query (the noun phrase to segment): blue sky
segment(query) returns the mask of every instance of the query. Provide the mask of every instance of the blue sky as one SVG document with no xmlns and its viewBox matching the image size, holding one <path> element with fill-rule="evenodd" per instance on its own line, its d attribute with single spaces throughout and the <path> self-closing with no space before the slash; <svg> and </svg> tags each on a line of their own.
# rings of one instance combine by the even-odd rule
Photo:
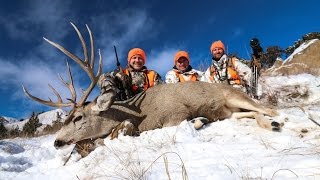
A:
<svg viewBox="0 0 320 180">
<path fill-rule="evenodd" d="M 29 100 L 22 91 L 21 84 L 25 85 L 31 93 L 44 99 L 48 97 L 55 99 L 47 85 L 49 83 L 55 87 L 64 98 L 70 97 L 67 90 L 62 85 L 58 77 L 59 73 L 67 80 L 65 62 L 68 58 L 44 41 L 42 36 L 62 45 L 82 58 L 80 42 L 69 22 L 75 22 L 87 40 L 85 24 L 89 25 L 95 38 L 96 48 L 101 50 L 103 58 L 103 71 L 109 71 L 115 68 L 115 56 L 113 52 L 113 45 L 117 46 L 118 53 L 122 66 L 126 65 L 127 51 L 134 47 L 142 47 L 147 53 L 147 68 L 157 70 L 162 76 L 172 67 L 174 53 L 181 49 L 189 52 L 191 59 L 191 64 L 195 67 L 199 67 L 199 64 L 210 64 L 209 48 L 213 40 L 222 40 L 225 44 L 229 53 L 238 53 L 240 57 L 248 59 L 251 52 L 248 41 L 253 37 L 259 38 L 263 48 L 273 45 L 278 45 L 284 49 L 292 44 L 305 33 L 320 31 L 320 13 L 318 9 L 320 2 L 313 0 L 300 1 L 294 0 L 256 0 L 193 1 L 189 0 L 179 1 L 152 0 L 148 1 L 93 0 L 89 1 L 79 0 L 13 0 L 0 2 L 0 65 L 0 98 L 0 116 L 6 116 L 18 118 L 27 118 L 32 111 L 39 112 L 51 109 L 45 106 Z M 83 71 L 69 60 L 71 64 L 77 89 L 86 88 L 88 80 Z M 97 96 L 99 90 L 95 89 L 90 98 Z"/>
</svg>

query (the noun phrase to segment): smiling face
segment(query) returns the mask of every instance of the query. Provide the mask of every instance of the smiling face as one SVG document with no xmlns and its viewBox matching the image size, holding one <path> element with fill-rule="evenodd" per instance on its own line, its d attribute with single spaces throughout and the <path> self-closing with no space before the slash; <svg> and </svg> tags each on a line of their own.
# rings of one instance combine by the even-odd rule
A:
<svg viewBox="0 0 320 180">
<path fill-rule="evenodd" d="M 180 57 L 176 62 L 175 66 L 179 71 L 183 72 L 187 69 L 189 65 L 189 61 L 188 59 L 184 57 Z"/>
<path fill-rule="evenodd" d="M 212 51 L 213 58 L 216 60 L 219 60 L 224 54 L 224 50 L 222 48 L 216 47 L 218 48 L 214 48 Z"/>
<path fill-rule="evenodd" d="M 144 64 L 144 62 L 142 56 L 138 55 L 133 55 L 135 56 L 132 56 L 129 62 L 129 64 L 133 69 L 137 70 L 141 70 L 143 68 Z"/>
</svg>

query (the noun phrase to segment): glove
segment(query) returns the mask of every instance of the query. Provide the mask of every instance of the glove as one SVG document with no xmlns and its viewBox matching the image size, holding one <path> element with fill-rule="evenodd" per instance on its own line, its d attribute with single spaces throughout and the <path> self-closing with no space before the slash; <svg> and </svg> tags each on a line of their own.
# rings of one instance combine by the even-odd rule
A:
<svg viewBox="0 0 320 180">
<path fill-rule="evenodd" d="M 115 78 L 120 82 L 121 82 L 124 89 L 130 89 L 131 87 L 131 78 L 127 75 L 121 71 L 114 71 Z"/>
<path fill-rule="evenodd" d="M 113 78 L 109 73 L 105 73 L 100 76 L 98 81 L 97 84 L 101 89 L 101 94 L 102 94 L 107 91 L 111 89 L 116 89 L 116 85 L 114 80 L 114 76 Z"/>
</svg>

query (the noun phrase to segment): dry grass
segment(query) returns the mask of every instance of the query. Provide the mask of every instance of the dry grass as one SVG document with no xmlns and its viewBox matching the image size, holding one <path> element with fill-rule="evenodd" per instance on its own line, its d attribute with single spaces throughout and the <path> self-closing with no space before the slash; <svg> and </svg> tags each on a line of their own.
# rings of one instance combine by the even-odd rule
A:
<svg viewBox="0 0 320 180">
<path fill-rule="evenodd" d="M 154 160 L 146 170 L 145 172 L 147 172 L 150 168 L 151 170 L 152 164 L 153 166 L 156 162 L 157 161 L 162 157 L 163 157 L 165 168 L 166 174 L 169 180 L 171 180 L 169 166 L 169 162 L 166 155 L 169 154 L 173 154 L 177 156 L 180 160 L 181 164 L 180 163 L 181 169 L 181 176 L 183 180 L 188 180 L 188 176 L 187 173 L 184 163 L 179 154 L 175 152 L 166 152 L 162 154 Z"/>
<path fill-rule="evenodd" d="M 99 156 L 108 156 L 108 162 L 113 162 L 112 165 L 108 163 L 106 164 L 104 158 L 102 159 L 96 157 L 96 153 L 91 153 L 85 158 L 91 158 L 90 161 L 94 160 L 97 164 L 94 169 L 100 168 L 99 173 L 86 173 L 85 177 L 78 176 L 82 179 L 97 179 L 95 178 L 104 179 L 110 179 L 133 180 L 145 180 L 149 179 L 151 173 L 156 170 L 156 172 L 161 174 L 163 173 L 162 177 L 166 177 L 166 179 L 172 180 L 177 178 L 176 173 L 177 171 L 181 171 L 181 178 L 178 179 L 188 180 L 187 170 L 183 161 L 179 154 L 175 152 L 165 152 L 161 154 L 153 160 L 149 161 L 154 157 L 152 154 L 146 156 L 152 156 L 150 158 L 143 156 L 142 160 L 139 156 L 142 156 L 139 152 L 140 147 L 133 142 L 132 144 L 128 144 L 128 149 L 124 150 L 121 148 L 113 145 L 109 145 L 103 146 L 103 150 L 99 153 Z M 171 139 L 165 138 L 166 143 L 174 143 L 174 137 L 169 138 Z M 154 147 L 154 151 L 158 152 L 160 148 Z M 172 172 L 174 171 L 175 177 L 172 177 Z M 81 162 L 87 162 L 84 158 Z M 102 163 L 97 163 L 100 161 Z"/>
<path fill-rule="evenodd" d="M 95 172 L 99 167 L 98 173 L 94 173 L 86 172 L 84 176 L 77 175 L 77 178 L 84 179 L 104 179 L 139 180 L 147 180 L 154 169 L 152 168 L 156 168 L 156 172 L 158 173 L 163 171 L 163 178 L 171 180 L 178 178 L 176 177 L 172 177 L 171 173 L 173 169 L 175 172 L 180 169 L 181 173 L 181 179 L 188 180 L 187 170 L 182 159 L 178 153 L 174 152 L 165 152 L 160 155 L 152 161 L 148 163 L 149 160 L 144 159 L 140 159 L 139 154 L 139 147 L 132 147 L 133 144 L 127 146 L 132 150 L 128 151 L 129 150 L 122 151 L 121 149 L 110 146 L 104 146 L 103 152 L 99 153 L 99 156 L 108 156 L 112 162 L 116 162 L 111 169 L 109 164 L 105 164 L 105 159 L 99 159 L 94 155 L 92 153 L 86 158 L 90 158 L 90 162 L 93 160 L 97 162 L 94 166 Z M 85 164 L 85 166 L 93 166 L 84 159 L 80 162 Z M 171 155 L 178 157 L 178 164 L 175 157 L 175 162 L 170 162 L 170 159 L 173 158 Z M 163 169 L 158 169 L 161 168 L 161 164 L 163 165 Z M 68 159 L 74 159 L 69 157 Z"/>
<path fill-rule="evenodd" d="M 141 180 L 147 180 L 149 171 L 151 171 L 152 167 L 158 164 L 161 159 L 163 159 L 163 162 L 165 173 L 168 179 L 171 180 L 172 178 L 170 175 L 170 164 L 172 164 L 168 159 L 167 155 L 169 154 L 173 154 L 179 157 L 181 164 L 179 165 L 181 169 L 181 178 L 184 180 L 188 180 L 188 177 L 186 169 L 183 161 L 180 156 L 180 155 L 175 152 L 165 152 L 159 156 L 149 164 L 146 168 L 143 164 L 139 159 L 135 161 L 132 157 L 123 159 L 123 157 L 119 156 L 117 156 L 118 159 L 120 163 L 123 167 L 123 170 L 126 171 L 126 175 L 124 174 L 116 174 L 116 177 L 118 177 L 121 179 L 130 180 L 134 179 Z"/>
<path fill-rule="evenodd" d="M 287 171 L 295 175 L 297 179 L 298 177 L 298 175 L 296 173 L 289 169 L 278 169 L 278 170 L 274 172 L 271 178 L 273 180 L 274 179 L 276 174 L 283 171 Z"/>
</svg>

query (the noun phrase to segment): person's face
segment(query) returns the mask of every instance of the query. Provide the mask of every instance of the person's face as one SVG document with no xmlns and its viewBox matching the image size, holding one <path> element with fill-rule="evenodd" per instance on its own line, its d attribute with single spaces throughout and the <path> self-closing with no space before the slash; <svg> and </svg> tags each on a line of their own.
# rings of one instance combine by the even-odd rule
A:
<svg viewBox="0 0 320 180">
<path fill-rule="evenodd" d="M 215 60 L 219 60 L 224 54 L 224 52 L 222 48 L 214 48 L 212 52 L 213 57 Z"/>
<path fill-rule="evenodd" d="M 182 57 L 178 59 L 175 65 L 178 70 L 183 72 L 184 71 L 188 68 L 189 64 L 189 62 L 187 58 L 183 57 Z"/>
<path fill-rule="evenodd" d="M 140 70 L 142 69 L 144 65 L 144 60 L 143 62 L 142 56 L 138 55 L 133 55 L 129 62 L 129 63 L 132 68 L 136 70 Z"/>
</svg>

